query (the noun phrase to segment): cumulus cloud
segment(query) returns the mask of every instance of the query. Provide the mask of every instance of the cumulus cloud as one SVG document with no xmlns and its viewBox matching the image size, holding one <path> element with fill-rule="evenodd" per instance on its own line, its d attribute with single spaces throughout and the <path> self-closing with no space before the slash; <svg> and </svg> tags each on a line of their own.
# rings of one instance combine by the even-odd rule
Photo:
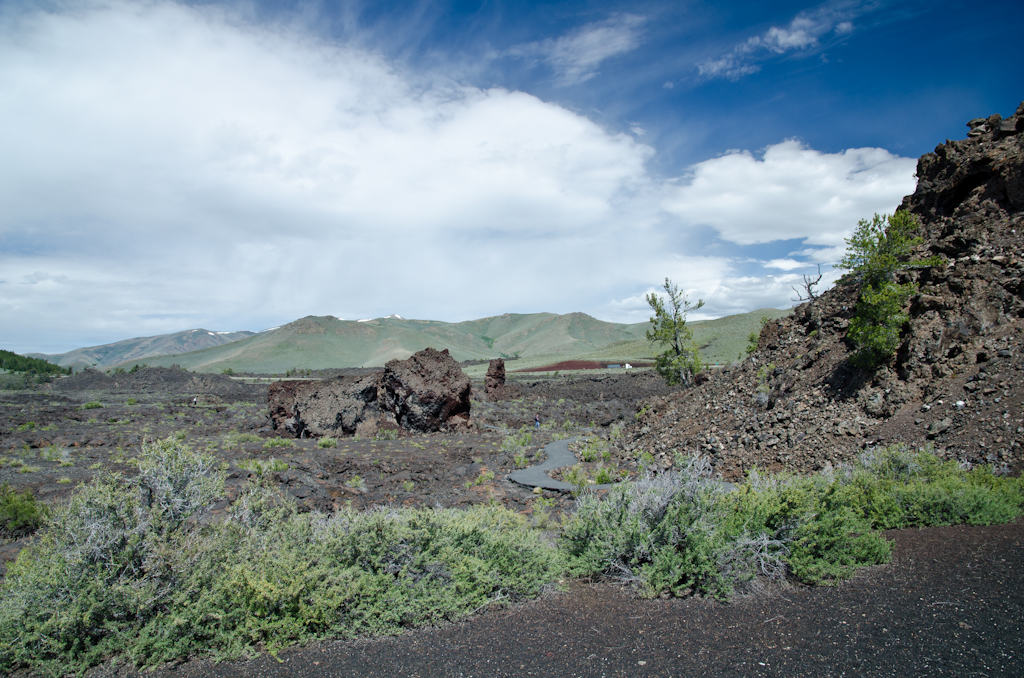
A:
<svg viewBox="0 0 1024 678">
<path fill-rule="evenodd" d="M 892 208 L 912 186 L 913 162 L 873 148 L 826 155 L 790 141 L 768 148 L 761 158 L 743 151 L 697 164 L 678 181 L 657 180 L 645 165 L 655 151 L 630 134 L 609 132 L 583 116 L 519 91 L 478 88 L 405 70 L 373 53 L 275 26 L 252 25 L 225 11 L 163 2 L 78 2 L 72 11 L 7 10 L 0 18 L 0 282 L 1 345 L 7 349 L 52 351 L 201 326 L 212 330 L 261 329 L 311 314 L 363 319 L 390 314 L 455 321 L 505 312 L 582 311 L 615 321 L 646 321 L 643 293 L 667 276 L 706 300 L 708 316 L 786 304 L 797 268 L 772 278 L 766 265 L 699 249 L 691 236 L 712 227 L 723 241 L 745 244 L 797 239 L 794 251 L 765 258 L 815 262 L 841 244 L 856 218 Z M 594 27 L 576 33 L 577 58 L 560 61 L 581 78 L 630 44 L 585 50 Z M 639 31 L 639 20 L 618 19 L 624 27 Z"/>
<path fill-rule="evenodd" d="M 822 38 L 829 34 L 840 36 L 853 32 L 854 26 L 851 20 L 875 8 L 878 3 L 853 0 L 839 0 L 826 3 L 814 9 L 801 12 L 786 26 L 773 26 L 760 35 L 754 36 L 736 46 L 724 55 L 699 62 L 697 68 L 700 75 L 709 79 L 722 78 L 733 80 L 758 72 L 761 62 L 775 55 L 818 47 Z"/>
<path fill-rule="evenodd" d="M 520 92 L 468 87 L 435 79 L 427 83 L 372 54 L 276 29 L 248 25 L 226 14 L 168 3 L 110 3 L 79 6 L 74 12 L 8 14 L 0 26 L 0 152 L 6 160 L 0 167 L 0 261 L 5 281 L 0 287 L 0 312 L 9 320 L 32 317 L 24 326 L 75 327 L 94 337 L 116 325 L 158 331 L 261 313 L 266 323 L 314 312 L 356 317 L 421 308 L 437 317 L 503 306 L 508 310 L 548 302 L 565 310 L 570 289 L 551 291 L 548 270 L 586 278 L 586 266 L 573 255 L 613 236 L 624 221 L 643 229 L 646 217 L 634 202 L 651 188 L 643 165 L 653 151 L 626 134 L 608 134 L 588 119 Z M 74 279 L 48 296 L 29 278 L 59 274 Z M 483 302 L 495 290 L 502 295 L 498 304 Z M 593 54 L 578 63 L 598 63 Z"/>
<path fill-rule="evenodd" d="M 760 159 L 749 152 L 736 152 L 702 162 L 692 167 L 688 177 L 666 198 L 665 209 L 690 223 L 711 226 L 727 241 L 744 245 L 799 239 L 810 245 L 841 246 L 861 218 L 894 210 L 902 197 L 915 189 L 915 160 L 896 156 L 883 149 L 861 148 L 830 154 L 810 149 L 794 139 L 767 147 Z"/>
<path fill-rule="evenodd" d="M 633 50 L 640 45 L 640 30 L 646 21 L 644 17 L 628 14 L 614 16 L 604 21 L 587 24 L 561 37 L 518 46 L 508 52 L 512 56 L 542 59 L 553 69 L 563 83 L 569 85 L 582 83 L 597 75 L 599 66 L 608 59 Z"/>
</svg>

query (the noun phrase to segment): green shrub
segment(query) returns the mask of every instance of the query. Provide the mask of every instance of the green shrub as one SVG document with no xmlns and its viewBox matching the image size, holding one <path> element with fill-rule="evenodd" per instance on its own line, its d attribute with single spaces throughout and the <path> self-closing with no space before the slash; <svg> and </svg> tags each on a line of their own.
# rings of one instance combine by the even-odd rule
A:
<svg viewBox="0 0 1024 678">
<path fill-rule="evenodd" d="M 395 440 L 398 438 L 399 432 L 397 428 L 379 428 L 375 435 L 375 440 L 380 441 L 391 440 Z"/>
<path fill-rule="evenodd" d="M 907 301 L 916 292 L 916 285 L 910 283 L 901 285 L 891 282 L 883 282 L 876 286 L 866 286 L 862 291 L 856 309 L 856 313 L 850 322 L 847 335 L 858 349 L 850 359 L 853 364 L 860 367 L 870 368 L 884 363 L 895 353 L 901 342 L 902 331 L 909 320 L 909 316 L 903 309 Z"/>
<path fill-rule="evenodd" d="M 505 452 L 514 454 L 523 454 L 528 447 L 532 444 L 533 438 L 533 432 L 528 427 L 524 425 L 516 432 L 506 435 L 502 441 L 500 449 Z"/>
<path fill-rule="evenodd" d="M 20 492 L 13 489 L 5 482 L 0 488 L 0 532 L 6 537 L 19 537 L 34 532 L 43 522 L 49 511 L 47 506 L 38 502 L 30 490 L 26 488 Z"/>
<path fill-rule="evenodd" d="M 263 439 L 255 433 L 230 432 L 224 438 L 224 445 L 229 448 L 240 447 L 246 443 L 260 443 Z"/>
<path fill-rule="evenodd" d="M 564 482 L 568 483 L 573 486 L 573 491 L 579 494 L 590 485 L 590 480 L 586 471 L 581 465 L 577 464 L 564 471 L 562 475 Z"/>
<path fill-rule="evenodd" d="M 70 449 L 65 447 L 52 444 L 40 450 L 40 457 L 46 461 L 57 462 L 67 461 L 71 459 Z"/>
<path fill-rule="evenodd" d="M 597 437 L 593 436 L 583 439 L 579 453 L 580 459 L 584 462 L 593 462 L 603 457 L 603 453 L 607 451 L 608 445 L 607 441 Z"/>
<path fill-rule="evenodd" d="M 481 470 L 477 478 L 467 481 L 465 485 L 467 489 L 477 485 L 480 485 L 491 481 L 495 478 L 495 473 L 487 470 Z"/>
<path fill-rule="evenodd" d="M 100 402 L 96 401 L 90 401 L 83 404 L 81 407 L 82 410 L 86 410 L 102 408 L 104 407 Z"/>
<path fill-rule="evenodd" d="M 597 484 L 609 484 L 618 481 L 619 477 L 613 473 L 612 469 L 599 464 L 597 468 L 594 469 L 594 482 Z"/>
<path fill-rule="evenodd" d="M 996 476 L 990 467 L 980 466 L 968 471 L 961 469 L 956 461 L 942 461 L 929 451 L 911 450 L 902 445 L 867 451 L 850 467 L 838 473 L 842 500 L 874 526 L 883 529 L 960 524 L 988 525 L 1008 522 L 1020 514 L 1024 505 L 1024 481 L 1018 478 Z"/>
<path fill-rule="evenodd" d="M 265 441 L 263 445 L 263 449 L 286 448 L 293 448 L 295 445 L 294 441 L 290 439 L 280 438 L 270 438 Z"/>
<path fill-rule="evenodd" d="M 282 472 L 289 469 L 289 465 L 282 460 L 271 457 L 265 460 L 257 459 L 251 459 L 243 460 L 237 464 L 239 467 L 253 472 L 259 478 L 263 478 L 274 472 Z"/>
<path fill-rule="evenodd" d="M 317 442 L 317 447 L 320 449 L 327 449 L 336 447 L 337 443 L 337 439 L 333 437 L 326 436 L 321 438 Z"/>
<path fill-rule="evenodd" d="M 631 582 L 644 594 L 696 592 L 721 598 L 759 578 L 777 579 L 789 575 L 810 584 L 830 583 L 850 577 L 859 567 L 888 561 L 892 546 L 875 530 L 900 527 L 956 524 L 988 524 L 1006 522 L 1020 515 L 1024 506 L 1024 480 L 995 475 L 990 468 L 960 469 L 955 462 L 943 462 L 928 451 L 912 451 L 899 446 L 866 452 L 852 465 L 810 478 L 784 475 L 768 477 L 753 472 L 735 492 L 727 493 L 712 478 L 707 460 L 690 459 L 679 472 L 651 475 L 614 487 L 603 500 L 591 493 L 579 497 L 575 516 L 563 527 L 561 542 L 571 573 L 578 576 L 603 575 Z"/>
<path fill-rule="evenodd" d="M 464 510 L 382 510 L 362 513 L 346 510 L 330 515 L 298 512 L 291 498 L 262 484 L 251 485 L 233 506 L 229 520 L 207 524 L 192 520 L 169 525 L 161 515 L 156 521 L 134 482 L 112 476 L 79 489 L 67 508 L 55 514 L 42 541 L 23 550 L 0 587 L 0 671 L 9 672 L 24 666 L 53 675 L 80 672 L 111 657 L 122 656 L 143 667 L 191 656 L 234 658 L 322 638 L 401 633 L 411 626 L 458 618 L 491 604 L 535 596 L 562 572 L 560 557 L 521 516 L 496 506 Z"/>
</svg>

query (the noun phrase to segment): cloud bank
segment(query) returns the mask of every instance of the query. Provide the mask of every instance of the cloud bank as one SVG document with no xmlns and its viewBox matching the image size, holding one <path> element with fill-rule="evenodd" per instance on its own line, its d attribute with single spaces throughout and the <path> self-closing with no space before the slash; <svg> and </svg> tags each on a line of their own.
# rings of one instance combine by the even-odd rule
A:
<svg viewBox="0 0 1024 678">
<path fill-rule="evenodd" d="M 790 140 L 768 148 L 760 159 L 744 151 L 699 163 L 681 178 L 664 180 L 647 168 L 654 150 L 628 134 L 607 131 L 585 117 L 522 92 L 468 85 L 403 69 L 372 53 L 276 26 L 254 25 L 224 11 L 172 2 L 75 4 L 74 11 L 10 11 L 0 17 L 0 174 L 0 346 L 14 350 L 62 351 L 79 346 L 200 326 L 215 330 L 262 329 L 312 313 L 354 319 L 386 315 L 457 320 L 508 312 L 583 311 L 616 321 L 644 321 L 647 312 L 635 302 L 667 276 L 708 301 L 709 316 L 788 303 L 789 282 L 803 271 L 767 262 L 784 259 L 806 264 L 848 235 L 858 218 L 894 208 L 912 185 L 913 162 L 874 148 L 825 155 Z M 727 246 L 797 239 L 798 251 L 767 255 L 764 262 L 694 246 L 694 235 L 709 229 Z M 582 78 L 606 57 L 579 46 L 563 70 Z"/>
</svg>

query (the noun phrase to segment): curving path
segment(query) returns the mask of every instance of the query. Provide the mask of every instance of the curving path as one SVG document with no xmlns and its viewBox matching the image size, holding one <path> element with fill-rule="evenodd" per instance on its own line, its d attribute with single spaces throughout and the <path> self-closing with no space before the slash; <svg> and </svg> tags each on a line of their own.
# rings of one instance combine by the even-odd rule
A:
<svg viewBox="0 0 1024 678">
<path fill-rule="evenodd" d="M 507 474 L 508 479 L 518 484 L 528 487 L 564 491 L 571 491 L 575 488 L 569 483 L 552 479 L 547 475 L 548 471 L 577 464 L 578 460 L 568 447 L 570 443 L 578 439 L 577 437 L 551 442 L 543 448 L 548 458 L 541 464 Z M 736 484 L 720 481 L 713 481 L 721 484 L 726 493 L 736 490 Z M 589 489 L 600 490 L 615 487 L 618 483 L 613 484 L 600 484 L 590 485 Z"/>
<path fill-rule="evenodd" d="M 539 487 L 546 489 L 565 491 L 570 491 L 574 489 L 570 483 L 553 479 L 547 476 L 547 472 L 556 469 L 577 464 L 578 460 L 568 447 L 570 442 L 577 441 L 577 437 L 551 442 L 543 448 L 548 458 L 541 464 L 507 474 L 507 479 L 527 487 Z M 608 489 L 614 487 L 614 484 L 589 485 L 589 489 Z"/>
</svg>

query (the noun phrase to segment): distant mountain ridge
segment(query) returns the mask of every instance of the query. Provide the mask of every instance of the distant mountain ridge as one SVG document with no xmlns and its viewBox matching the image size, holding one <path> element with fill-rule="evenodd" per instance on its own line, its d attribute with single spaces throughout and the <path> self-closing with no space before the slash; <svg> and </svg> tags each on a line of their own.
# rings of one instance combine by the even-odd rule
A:
<svg viewBox="0 0 1024 678">
<path fill-rule="evenodd" d="M 424 348 L 447 349 L 456 360 L 485 360 L 499 357 L 544 358 L 584 357 L 615 360 L 650 358 L 655 353 L 644 337 L 651 323 L 624 324 L 601 321 L 583 313 L 558 314 L 537 313 L 533 314 L 506 314 L 456 323 L 405 319 L 395 315 L 379 319 L 346 321 L 330 316 L 309 316 L 263 332 L 214 333 L 199 329 L 81 349 L 57 356 L 41 356 L 65 366 L 129 367 L 142 361 L 152 366 L 178 366 L 200 372 L 219 372 L 229 368 L 237 372 L 278 373 L 294 368 L 378 367 L 395 358 L 403 359 Z M 736 360 L 751 330 L 759 329 L 761 317 L 777 318 L 790 312 L 773 309 L 763 309 L 745 314 L 692 323 L 696 339 L 703 348 L 706 361 L 717 362 Z"/>
<path fill-rule="evenodd" d="M 31 357 L 40 358 L 64 367 L 80 368 L 93 366 L 103 368 L 131 361 L 141 362 L 153 356 L 191 352 L 242 340 L 258 333 L 249 331 L 214 332 L 200 328 L 149 337 L 138 337 L 104 345 L 75 349 L 66 353 L 56 354 L 27 353 Z"/>
</svg>

